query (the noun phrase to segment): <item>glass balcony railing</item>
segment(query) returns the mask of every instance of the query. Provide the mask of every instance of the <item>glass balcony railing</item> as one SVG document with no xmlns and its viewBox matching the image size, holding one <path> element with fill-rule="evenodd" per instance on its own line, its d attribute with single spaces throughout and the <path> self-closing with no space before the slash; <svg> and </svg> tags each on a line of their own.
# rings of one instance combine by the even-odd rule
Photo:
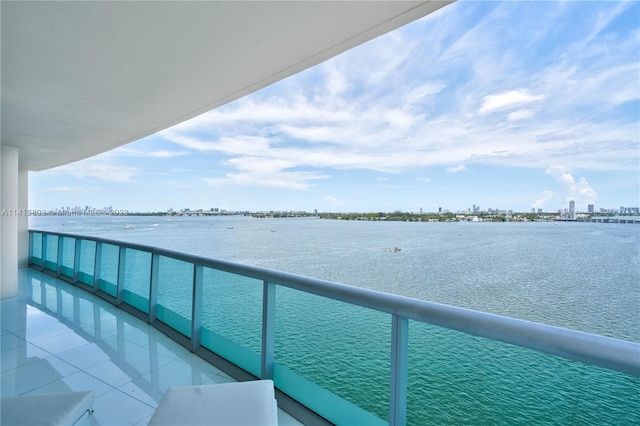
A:
<svg viewBox="0 0 640 426">
<path fill-rule="evenodd" d="M 41 231 L 30 231 L 30 265 L 85 289 L 144 319 L 204 358 L 218 357 L 256 378 L 273 379 L 278 391 L 333 423 L 350 425 L 579 423 L 640 424 L 640 344 L 393 295 L 270 270 L 211 259 L 138 244 Z"/>
</svg>

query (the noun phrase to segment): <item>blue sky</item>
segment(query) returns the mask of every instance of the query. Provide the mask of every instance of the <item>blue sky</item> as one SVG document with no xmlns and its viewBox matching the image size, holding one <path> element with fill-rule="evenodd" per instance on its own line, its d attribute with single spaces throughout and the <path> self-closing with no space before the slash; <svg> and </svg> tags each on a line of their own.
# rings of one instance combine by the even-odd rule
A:
<svg viewBox="0 0 640 426">
<path fill-rule="evenodd" d="M 30 173 L 30 209 L 85 205 L 135 211 L 155 211 L 185 208 L 222 208 L 231 210 L 408 211 L 465 210 L 475 204 L 483 208 L 556 211 L 573 199 L 579 211 L 594 203 L 597 209 L 640 206 L 640 2 L 620 2 L 496 2 L 459 1 L 424 18 L 244 98 L 169 129 L 101 155 L 50 170 Z"/>
</svg>

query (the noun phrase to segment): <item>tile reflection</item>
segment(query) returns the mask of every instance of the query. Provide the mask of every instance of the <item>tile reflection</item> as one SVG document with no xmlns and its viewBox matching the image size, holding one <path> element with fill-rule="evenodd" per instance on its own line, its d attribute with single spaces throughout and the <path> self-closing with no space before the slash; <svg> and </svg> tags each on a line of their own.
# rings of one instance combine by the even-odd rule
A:
<svg viewBox="0 0 640 426">
<path fill-rule="evenodd" d="M 1 379 L 3 396 L 16 396 L 26 394 L 93 390 L 96 396 L 94 424 L 135 424 L 149 417 L 166 390 L 172 386 L 218 383 L 232 381 L 229 377 L 146 323 L 113 306 L 108 302 L 77 287 L 38 271 L 29 269 L 20 271 L 20 293 L 18 297 L 2 300 L 0 306 L 2 338 Z"/>
</svg>

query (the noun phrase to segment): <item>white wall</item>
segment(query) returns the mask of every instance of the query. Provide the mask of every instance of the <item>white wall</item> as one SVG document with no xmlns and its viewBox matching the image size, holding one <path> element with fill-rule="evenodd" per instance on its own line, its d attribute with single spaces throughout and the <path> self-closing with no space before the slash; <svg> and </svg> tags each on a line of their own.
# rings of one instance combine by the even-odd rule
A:
<svg viewBox="0 0 640 426">
<path fill-rule="evenodd" d="M 0 212 L 1 216 L 0 247 L 0 299 L 16 296 L 18 292 L 18 218 L 17 211 L 19 207 L 19 187 L 18 182 L 19 168 L 18 163 L 19 153 L 18 148 L 1 144 L 0 163 Z"/>
<path fill-rule="evenodd" d="M 24 268 L 28 267 L 29 261 L 29 236 L 28 232 L 29 222 L 29 216 L 25 214 L 18 216 L 17 232 L 18 234 L 18 268 Z M 28 204 L 28 171 L 23 169 L 18 169 L 18 208 L 23 211 L 27 211 L 29 207 Z"/>
</svg>

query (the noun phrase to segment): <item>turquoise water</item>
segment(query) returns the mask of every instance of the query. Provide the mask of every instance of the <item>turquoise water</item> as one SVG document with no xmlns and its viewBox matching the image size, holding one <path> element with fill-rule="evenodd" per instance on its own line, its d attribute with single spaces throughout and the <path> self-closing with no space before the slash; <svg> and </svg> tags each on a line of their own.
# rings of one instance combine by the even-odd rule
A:
<svg viewBox="0 0 640 426">
<path fill-rule="evenodd" d="M 640 226 L 627 224 L 552 223 L 380 223 L 329 221 L 314 219 L 258 219 L 238 217 L 202 218 L 44 218 L 35 218 L 30 227 L 133 241 L 355 285 L 624 339 L 640 342 Z M 410 360 L 408 410 L 409 424 L 640 424 L 640 381 L 636 378 L 410 321 Z M 278 287 L 276 294 L 276 363 L 286 372 L 295 372 L 386 420 L 388 416 L 390 316 Z M 231 340 L 257 354 L 260 350 L 259 338 L 261 283 L 232 276 L 205 270 L 203 325 L 212 331 L 212 345 Z M 181 274 L 160 283 L 160 297 L 172 311 L 190 313 L 190 295 L 179 288 Z M 134 252 L 127 273 L 139 277 L 149 260 Z M 247 369 L 255 368 L 255 359 L 247 356 Z M 131 264 L 140 264 L 138 272 Z M 144 292 L 134 288 L 133 294 Z"/>
</svg>

